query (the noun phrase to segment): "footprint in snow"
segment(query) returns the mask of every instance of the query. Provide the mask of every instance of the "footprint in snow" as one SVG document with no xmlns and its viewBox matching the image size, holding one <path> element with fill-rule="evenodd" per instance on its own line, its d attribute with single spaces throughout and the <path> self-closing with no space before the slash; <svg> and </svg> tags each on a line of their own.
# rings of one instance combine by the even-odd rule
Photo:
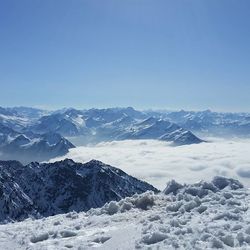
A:
<svg viewBox="0 0 250 250">
<path fill-rule="evenodd" d="M 49 234 L 47 233 L 43 233 L 43 234 L 32 236 L 30 240 L 32 243 L 37 243 L 43 241 L 48 240 L 49 236 Z"/>
<path fill-rule="evenodd" d="M 60 234 L 62 238 L 67 238 L 77 236 L 77 233 L 74 232 L 69 230 L 63 230 L 65 231 L 61 231 Z"/>
<path fill-rule="evenodd" d="M 98 243 L 102 243 L 102 244 L 109 240 L 110 239 L 112 238 L 108 236 L 102 236 L 95 238 L 93 241 L 93 242 Z"/>
</svg>

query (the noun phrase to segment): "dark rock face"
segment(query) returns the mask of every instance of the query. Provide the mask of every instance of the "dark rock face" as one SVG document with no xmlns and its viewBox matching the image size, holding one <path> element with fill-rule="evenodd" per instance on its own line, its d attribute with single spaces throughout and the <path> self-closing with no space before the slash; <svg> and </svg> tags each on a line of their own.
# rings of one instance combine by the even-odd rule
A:
<svg viewBox="0 0 250 250">
<path fill-rule="evenodd" d="M 127 174 L 121 170 L 110 166 L 98 161 L 93 160 L 85 164 L 77 163 L 71 160 L 67 159 L 61 162 L 38 164 L 40 163 L 31 163 L 25 166 L 16 161 L 0 161 L 0 221 L 9 220 L 21 220 L 31 216 L 37 217 L 42 216 L 49 216 L 61 213 L 66 213 L 72 211 L 86 211 L 92 208 L 100 207 L 113 200 L 117 201 L 125 197 L 131 196 L 136 193 L 140 194 L 148 190 L 152 190 L 158 192 L 154 187 Z"/>
</svg>

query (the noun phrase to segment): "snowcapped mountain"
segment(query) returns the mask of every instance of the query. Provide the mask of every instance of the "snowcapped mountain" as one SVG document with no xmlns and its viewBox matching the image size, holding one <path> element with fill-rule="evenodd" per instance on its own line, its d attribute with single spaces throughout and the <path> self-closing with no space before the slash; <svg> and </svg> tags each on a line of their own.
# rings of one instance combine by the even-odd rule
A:
<svg viewBox="0 0 250 250">
<path fill-rule="evenodd" d="M 26 164 L 32 161 L 41 161 L 48 160 L 54 157 L 63 155 L 67 153 L 69 149 L 74 147 L 74 145 L 60 135 L 55 133 L 48 133 L 39 135 L 31 132 L 21 133 L 14 130 L 0 123 L 0 160 L 18 160 Z"/>
<path fill-rule="evenodd" d="M 62 134 L 64 136 L 74 137 L 79 136 L 83 136 L 83 140 L 87 142 L 94 142 L 131 139 L 159 139 L 174 142 L 175 145 L 183 145 L 203 142 L 190 132 L 171 122 L 161 119 L 152 117 L 148 117 L 146 113 L 134 110 L 133 108 L 115 108 L 111 109 L 93 109 L 82 111 L 72 109 L 64 110 L 43 117 L 29 129 L 37 133 L 43 133 L 48 131 Z"/>
<path fill-rule="evenodd" d="M 15 111 L 11 111 L 7 109 L 4 109 L 0 107 L 0 123 L 13 129 L 20 130 L 21 130 L 30 123 L 30 120 L 28 118 L 18 115 Z"/>
<path fill-rule="evenodd" d="M 118 108 L 98 109 L 94 109 L 84 110 L 84 116 L 87 118 L 92 118 L 93 120 L 101 122 L 101 124 L 104 124 L 109 123 L 122 118 L 122 117 L 126 116 L 130 117 L 134 119 L 144 119 L 148 116 L 146 113 L 139 111 L 138 111 L 131 107 L 126 107 L 128 108 Z"/>
<path fill-rule="evenodd" d="M 7 108 L 7 110 L 13 113 L 15 113 L 19 116 L 24 117 L 31 119 L 38 119 L 43 116 L 50 113 L 49 111 L 44 110 L 35 108 L 25 107 L 14 107 L 12 108 Z"/>
<path fill-rule="evenodd" d="M 113 250 L 118 249 L 122 250 L 141 249 L 185 249 L 189 250 L 198 249 L 235 249 L 246 250 L 250 248 L 250 192 L 241 185 L 238 181 L 221 177 L 216 177 L 210 182 L 201 182 L 190 185 L 179 184 L 174 181 L 169 182 L 164 192 L 157 194 L 148 192 L 105 204 L 103 207 L 79 213 L 74 212 L 54 216 L 39 220 L 28 219 L 22 222 L 0 225 L 0 233 L 1 237 L 0 248 L 8 250 L 17 249 L 34 249 L 38 250 L 51 249 L 94 249 Z"/>
<path fill-rule="evenodd" d="M 38 109 L 24 107 L 4 108 L 0 107 L 0 123 L 13 129 L 19 131 L 21 131 L 27 127 L 34 123 L 41 117 L 50 112 L 46 111 L 45 111 Z"/>
<path fill-rule="evenodd" d="M 250 136 L 250 114 L 246 113 L 227 113 L 213 112 L 209 110 L 196 112 L 190 111 L 141 111 L 136 110 L 131 107 L 125 108 L 115 108 L 99 109 L 77 110 L 72 108 L 59 110 L 55 112 L 23 107 L 18 107 L 14 108 L 0 108 L 0 123 L 20 132 L 27 129 L 37 133 L 55 132 L 68 137 L 83 135 L 86 137 L 86 140 L 95 141 L 97 133 L 101 140 L 106 137 L 110 139 L 125 131 L 121 131 L 124 127 L 129 128 L 136 123 L 141 122 L 151 117 L 155 119 L 168 121 L 177 125 L 186 130 L 199 135 L 231 136 Z M 114 132 L 115 136 L 113 136 L 112 131 Z"/>
<path fill-rule="evenodd" d="M 213 112 L 209 110 L 198 112 L 191 112 L 182 110 L 178 112 L 174 112 L 162 113 L 158 115 L 178 124 L 186 129 L 196 133 L 215 136 L 220 136 L 224 137 L 231 136 L 229 137 L 236 136 L 240 136 L 244 137 L 246 136 L 250 137 L 250 114 L 246 113 L 225 113 Z"/>
<path fill-rule="evenodd" d="M 77 163 L 71 160 L 67 159 L 59 162 L 40 164 L 36 162 L 25 166 L 16 161 L 0 161 L 0 220 L 21 220 L 30 216 L 47 216 L 74 211 L 86 211 L 90 209 L 103 206 L 106 202 L 117 201 L 125 197 L 131 196 L 136 193 L 140 194 L 148 190 L 157 191 L 154 187 L 133 177 L 128 175 L 119 169 L 115 168 L 98 161 L 93 160 L 85 164 Z"/>
<path fill-rule="evenodd" d="M 189 131 L 186 130 L 182 128 L 176 124 L 168 121 L 151 117 L 141 122 L 134 124 L 129 130 L 129 131 L 119 136 L 118 138 L 127 139 L 155 139 L 173 142 L 176 145 L 184 145 L 198 143 L 202 142 L 202 140 L 197 137 Z"/>
<path fill-rule="evenodd" d="M 37 133 L 43 133 L 52 132 L 59 133 L 64 136 L 76 136 L 82 134 L 88 133 L 89 129 L 87 128 L 81 111 L 71 109 L 61 113 L 54 113 L 47 116 L 44 116 L 39 119 L 37 123 L 30 127 L 30 131 L 31 130 Z"/>
<path fill-rule="evenodd" d="M 101 127 L 113 123 L 118 122 L 122 123 L 124 121 L 124 125 L 129 123 L 123 120 L 124 117 L 128 117 L 132 120 L 130 122 L 139 117 L 144 117 L 144 114 L 131 108 L 127 108 L 121 109 L 122 108 L 99 109 L 94 109 L 86 110 L 82 111 L 70 108 L 72 109 L 59 110 L 59 112 L 55 112 L 47 116 L 41 117 L 38 122 L 31 127 L 30 129 L 35 132 L 39 133 L 52 132 L 56 132 L 61 134 L 64 136 L 77 136 L 82 135 L 91 136 L 96 133 L 96 130 Z M 116 129 L 115 123 L 111 128 Z"/>
<path fill-rule="evenodd" d="M 77 137 L 81 136 L 82 145 L 92 142 L 94 143 L 105 141 L 133 139 L 153 139 L 164 140 L 172 142 L 176 145 L 182 145 L 198 143 L 203 141 L 195 135 L 204 136 L 220 136 L 224 137 L 229 136 L 250 136 L 250 114 L 244 113 L 223 113 L 213 112 L 209 110 L 199 112 L 187 111 L 182 110 L 177 112 L 164 111 L 138 111 L 130 107 L 126 108 L 91 109 L 87 110 L 65 109 L 53 112 L 48 112 L 40 110 L 27 108 L 12 108 L 0 109 L 0 123 L 13 129 L 19 132 L 32 132 L 37 134 L 50 133 L 58 133 L 63 136 L 72 137 Z"/>
</svg>

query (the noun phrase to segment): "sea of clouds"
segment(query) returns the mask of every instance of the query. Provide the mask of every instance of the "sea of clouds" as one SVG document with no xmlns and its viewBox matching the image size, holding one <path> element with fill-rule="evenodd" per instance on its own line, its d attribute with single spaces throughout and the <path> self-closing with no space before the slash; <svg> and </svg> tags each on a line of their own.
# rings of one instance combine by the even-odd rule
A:
<svg viewBox="0 0 250 250">
<path fill-rule="evenodd" d="M 148 182 L 160 189 L 164 189 L 165 185 L 171 178 L 182 183 L 191 183 L 202 180 L 210 180 L 216 175 L 220 175 L 239 179 L 246 187 L 250 187 L 250 140 L 232 140 L 212 139 L 210 142 L 193 145 L 188 145 L 176 147 L 172 147 L 169 143 L 155 140 L 135 140 L 117 141 L 101 143 L 95 146 L 79 147 L 70 150 L 68 154 L 62 157 L 51 160 L 52 161 L 61 160 L 67 158 L 73 159 L 75 161 L 84 163 L 92 159 L 99 160 L 123 170 L 127 173 L 133 176 Z"/>
</svg>

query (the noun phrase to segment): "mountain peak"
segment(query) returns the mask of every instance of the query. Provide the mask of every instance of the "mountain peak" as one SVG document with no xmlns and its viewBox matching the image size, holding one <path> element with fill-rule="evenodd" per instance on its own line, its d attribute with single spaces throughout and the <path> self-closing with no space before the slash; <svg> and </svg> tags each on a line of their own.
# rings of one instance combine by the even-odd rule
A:
<svg viewBox="0 0 250 250">
<path fill-rule="evenodd" d="M 3 193 L 0 199 L 1 212 L 0 213 L 0 221 L 7 219 L 21 220 L 31 215 L 37 217 L 39 213 L 42 216 L 47 216 L 74 211 L 86 211 L 92 208 L 103 206 L 107 202 L 114 200 L 118 201 L 122 198 L 142 193 L 148 190 L 158 192 L 158 190 L 149 184 L 133 177 L 118 169 L 105 164 L 99 161 L 93 160 L 85 164 L 77 163 L 70 159 L 65 160 L 52 163 L 40 163 L 34 162 L 24 167 L 20 162 L 12 161 L 8 161 L 0 162 L 0 189 Z M 8 193 L 12 193 L 11 197 Z"/>
</svg>

